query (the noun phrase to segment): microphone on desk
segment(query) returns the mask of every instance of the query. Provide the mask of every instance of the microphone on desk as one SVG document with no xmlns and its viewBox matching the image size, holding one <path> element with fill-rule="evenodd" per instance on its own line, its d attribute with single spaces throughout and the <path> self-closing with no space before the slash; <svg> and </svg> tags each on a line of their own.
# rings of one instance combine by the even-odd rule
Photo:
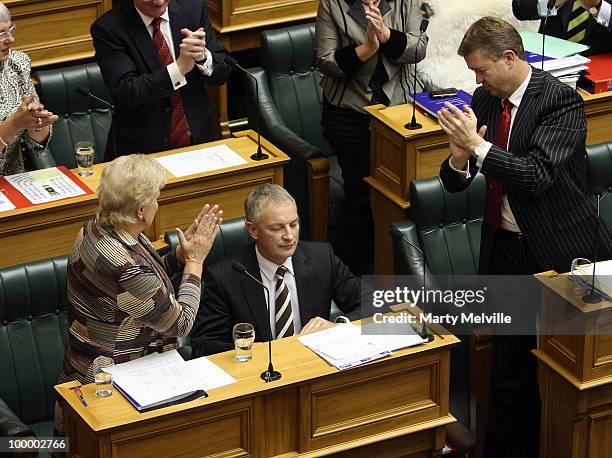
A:
<svg viewBox="0 0 612 458">
<path fill-rule="evenodd" d="M 110 127 L 112 146 L 113 158 L 117 158 L 116 135 L 113 123 L 114 123 L 114 108 L 113 104 L 97 96 L 89 91 L 85 88 L 81 86 L 76 88 L 76 92 L 81 95 L 97 101 L 101 103 L 105 106 L 109 108 L 111 113 L 111 122 Z"/>
<path fill-rule="evenodd" d="M 259 91 L 258 82 L 257 78 L 245 69 L 232 57 L 228 55 L 225 58 L 225 62 L 231 66 L 237 69 L 245 75 L 251 78 L 255 82 L 256 96 L 256 129 L 258 137 L 257 144 L 257 149 L 256 153 L 250 156 L 253 160 L 259 161 L 263 160 L 268 159 L 268 155 L 262 152 L 260 130 L 260 106 Z"/>
<path fill-rule="evenodd" d="M 423 291 L 426 291 L 426 264 L 425 255 L 423 251 L 417 246 L 409 240 L 400 232 L 396 232 L 400 237 L 402 241 L 414 249 L 418 251 L 421 256 L 421 259 L 423 263 L 423 277 L 422 281 L 423 287 Z M 428 333 L 425 321 L 423 321 L 421 330 L 414 329 L 420 337 L 427 340 L 430 343 L 434 338 L 432 334 Z"/>
<path fill-rule="evenodd" d="M 582 298 L 583 302 L 590 304 L 594 304 L 602 302 L 602 295 L 598 293 L 595 289 L 595 273 L 598 254 L 599 231 L 600 221 L 600 201 L 605 195 L 608 192 L 596 195 L 597 204 L 596 209 L 596 225 L 593 232 L 594 234 L 593 238 L 594 248 L 593 270 L 592 274 L 591 283 L 589 290 Z"/>
<path fill-rule="evenodd" d="M 429 21 L 426 19 L 422 19 L 419 31 L 420 31 L 417 44 L 415 48 L 414 65 L 413 107 L 412 114 L 412 118 L 410 122 L 404 125 L 405 129 L 414 130 L 421 129 L 422 125 L 416 122 L 416 96 L 418 79 L 417 74 L 417 62 L 418 44 L 421 42 L 423 34 L 424 34 L 428 27 Z"/>
<path fill-rule="evenodd" d="M 250 273 L 248 271 L 244 265 L 238 262 L 233 262 L 232 269 L 256 282 L 258 284 L 263 287 L 267 294 L 266 299 L 266 307 L 268 311 L 268 316 L 265 318 L 268 325 L 269 362 L 268 369 L 260 374 L 261 378 L 266 382 L 278 381 L 282 376 L 280 372 L 274 370 L 272 359 L 272 336 L 269 312 L 269 300 L 270 294 L 268 288 L 258 279 Z"/>
</svg>

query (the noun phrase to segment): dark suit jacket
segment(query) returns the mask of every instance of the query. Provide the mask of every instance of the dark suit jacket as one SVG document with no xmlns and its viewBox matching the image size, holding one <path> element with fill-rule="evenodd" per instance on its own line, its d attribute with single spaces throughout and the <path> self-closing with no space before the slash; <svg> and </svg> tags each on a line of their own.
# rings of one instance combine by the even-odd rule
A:
<svg viewBox="0 0 612 458">
<path fill-rule="evenodd" d="M 166 67 L 160 64 L 153 41 L 134 6 L 133 0 L 123 0 L 111 10 L 98 19 L 91 28 L 97 63 L 100 67 L 104 80 L 111 93 L 115 109 L 113 127 L 116 133 L 117 156 L 138 152 L 149 153 L 168 149 L 171 123 L 171 96 L 174 90 Z M 225 83 L 230 76 L 230 66 L 224 62 L 228 53 L 215 35 L 203 0 L 172 0 L 169 4 L 169 16 L 173 39 L 175 56 L 179 56 L 179 46 L 183 37 L 179 29 L 186 28 L 193 30 L 203 27 L 206 34 L 206 46 L 213 57 L 213 71 L 210 77 L 204 77 L 196 66 L 186 76 L 187 84 L 180 89 L 193 143 L 202 143 L 215 139 L 217 130 L 212 124 L 210 106 L 203 81 L 217 85 Z M 112 159 L 112 138 L 110 133 L 105 160 Z"/>
<path fill-rule="evenodd" d="M 612 20 L 609 27 L 606 28 L 597 23 L 596 19 L 592 16 L 587 20 L 586 38 L 584 43 L 591 47 L 584 55 L 591 55 L 612 52 Z M 567 30 L 573 3 L 573 0 L 568 0 L 559 10 L 556 16 L 550 16 L 544 29 L 544 20 L 541 21 L 540 32 L 549 35 L 565 39 L 568 39 Z M 537 0 L 513 0 L 512 4 L 513 12 L 516 18 L 520 20 L 535 20 L 540 19 L 537 10 Z M 608 3 L 612 3 L 610 0 L 602 0 Z"/>
<path fill-rule="evenodd" d="M 235 254 L 205 269 L 203 280 L 202 298 L 191 336 L 194 357 L 212 354 L 233 349 L 232 330 L 234 325 L 241 322 L 253 323 L 255 329 L 256 341 L 268 341 L 268 315 L 264 290 L 257 283 L 232 269 L 232 265 L 236 262 L 243 264 L 249 272 L 261 281 L 260 271 L 255 252 L 255 245 L 251 244 Z M 295 275 L 302 326 L 306 325 L 310 319 L 317 316 L 329 319 L 332 299 L 345 313 L 355 309 L 360 305 L 360 282 L 334 254 L 330 244 L 300 241 L 292 259 Z"/>
<path fill-rule="evenodd" d="M 596 211 L 588 195 L 585 145 L 586 137 L 586 122 L 582 98 L 571 88 L 546 72 L 534 68 L 532 76 L 515 117 L 510 137 L 509 152 L 493 145 L 482 164 L 481 172 L 507 185 L 507 194 L 510 206 L 528 246 L 543 270 L 554 269 L 559 272 L 569 271 L 572 259 L 578 257 L 593 258 L 593 240 L 596 223 Z M 492 96 L 480 86 L 474 93 L 472 107 L 478 119 L 478 128 L 484 124 L 488 126 L 485 139 L 492 142 L 498 117 L 502 110 L 500 99 Z M 452 170 L 445 159 L 442 165 L 440 175 L 446 189 L 454 193 L 463 189 L 471 182 Z M 599 226 L 600 241 L 598 259 L 610 259 L 612 255 L 612 235 L 602 221 Z M 491 240 L 485 230 L 481 246 L 481 273 L 487 273 L 487 244 Z M 477 172 L 476 159 L 470 158 L 470 171 L 473 177 Z"/>
</svg>

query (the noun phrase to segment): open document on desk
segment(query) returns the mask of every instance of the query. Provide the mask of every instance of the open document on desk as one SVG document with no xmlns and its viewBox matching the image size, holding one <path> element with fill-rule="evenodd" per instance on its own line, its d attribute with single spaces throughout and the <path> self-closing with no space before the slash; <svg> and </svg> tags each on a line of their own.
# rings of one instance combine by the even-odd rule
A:
<svg viewBox="0 0 612 458">
<path fill-rule="evenodd" d="M 243 159 L 240 155 L 226 145 L 223 144 L 169 155 L 157 158 L 158 162 L 175 177 L 181 177 L 199 173 L 208 172 L 214 170 L 246 164 L 247 161 Z"/>
<path fill-rule="evenodd" d="M 302 343 L 331 364 L 340 370 L 346 370 L 389 355 L 395 350 L 421 344 L 428 341 L 415 333 L 401 335 L 362 335 L 360 327 L 350 323 L 337 325 L 326 330 L 302 336 L 298 338 Z"/>
<path fill-rule="evenodd" d="M 142 412 L 207 396 L 206 390 L 236 382 L 231 376 L 205 358 L 201 358 L 187 362 L 174 350 L 163 353 L 154 353 L 132 361 L 105 368 L 104 371 L 112 374 L 114 385 L 136 409 Z"/>
</svg>

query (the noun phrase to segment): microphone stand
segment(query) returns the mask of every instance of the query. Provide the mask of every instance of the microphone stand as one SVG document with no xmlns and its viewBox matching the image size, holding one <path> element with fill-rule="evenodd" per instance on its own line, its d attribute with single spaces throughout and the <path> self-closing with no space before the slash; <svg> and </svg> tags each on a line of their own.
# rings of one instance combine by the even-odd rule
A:
<svg viewBox="0 0 612 458">
<path fill-rule="evenodd" d="M 541 68 L 542 72 L 544 70 L 545 50 L 545 42 L 546 34 L 545 29 L 547 22 L 548 19 L 551 13 L 551 12 L 555 5 L 555 0 L 550 0 L 547 5 L 547 10 L 546 15 L 543 21 L 542 30 L 542 55 Z"/>
<path fill-rule="evenodd" d="M 274 369 L 272 361 L 272 337 L 270 321 L 270 315 L 269 302 L 270 294 L 268 289 L 265 285 L 249 272 L 247 270 L 245 266 L 237 262 L 231 267 L 235 270 L 251 279 L 264 288 L 267 300 L 266 304 L 266 308 L 268 312 L 266 319 L 268 326 L 268 330 L 269 332 L 268 337 L 269 362 L 267 370 L 261 373 L 260 377 L 267 383 L 279 380 L 282 376 L 280 372 L 275 370 Z"/>
<path fill-rule="evenodd" d="M 101 103 L 110 109 L 111 117 L 111 124 L 110 128 L 112 145 L 113 151 L 113 158 L 117 158 L 116 133 L 114 127 L 114 105 L 107 101 L 95 95 L 89 91 L 82 87 L 77 87 L 76 92 L 83 96 L 88 97 Z"/>
<path fill-rule="evenodd" d="M 257 144 L 257 152 L 249 157 L 253 160 L 258 161 L 264 160 L 269 158 L 269 155 L 263 153 L 261 145 L 260 124 L 260 106 L 259 91 L 258 82 L 257 78 L 245 69 L 231 56 L 226 56 L 226 62 L 230 65 L 239 70 L 245 75 L 251 78 L 255 82 L 256 94 L 256 129 L 258 137 Z"/>
<path fill-rule="evenodd" d="M 598 254 L 599 222 L 600 214 L 600 201 L 601 195 L 597 195 L 597 212 L 596 227 L 594 233 L 594 251 L 593 270 L 592 274 L 590 290 L 582 297 L 583 302 L 590 304 L 596 304 L 602 302 L 602 295 L 598 293 L 595 289 L 595 275 L 596 265 Z"/>
<path fill-rule="evenodd" d="M 423 263 L 423 279 L 422 277 L 423 291 L 425 292 L 427 291 L 426 286 L 426 264 L 425 255 L 423 251 L 417 246 L 400 233 L 400 238 L 403 242 L 419 252 Z M 428 333 L 427 327 L 425 322 L 423 321 L 421 331 L 415 329 L 415 332 L 422 338 L 429 342 L 433 341 L 434 338 L 432 334 Z"/>
<path fill-rule="evenodd" d="M 427 19 L 422 19 L 420 27 L 420 31 L 416 47 L 415 48 L 414 64 L 415 74 L 413 90 L 413 103 L 412 118 L 410 122 L 404 125 L 405 128 L 409 130 L 417 130 L 422 128 L 422 125 L 416 121 L 416 95 L 418 78 L 417 75 L 417 60 L 418 46 L 420 42 L 421 44 L 422 37 L 426 30 L 428 26 L 429 22 Z"/>
</svg>

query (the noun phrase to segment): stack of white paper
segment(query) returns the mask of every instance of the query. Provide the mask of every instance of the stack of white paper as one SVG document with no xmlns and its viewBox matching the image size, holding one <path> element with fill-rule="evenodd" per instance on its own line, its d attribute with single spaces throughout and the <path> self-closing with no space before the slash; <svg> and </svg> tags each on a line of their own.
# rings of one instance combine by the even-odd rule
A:
<svg viewBox="0 0 612 458">
<path fill-rule="evenodd" d="M 103 370 L 113 375 L 113 383 L 138 410 L 144 410 L 169 404 L 186 398 L 206 396 L 205 390 L 236 382 L 231 376 L 205 358 L 185 362 L 175 349 L 164 353 L 154 353 L 135 360 L 109 367 Z"/>
<path fill-rule="evenodd" d="M 361 335 L 361 328 L 350 323 L 345 323 L 326 330 L 298 337 L 302 343 L 335 367 L 341 370 L 349 369 L 389 355 L 394 350 L 420 344 L 426 341 L 415 333 L 401 336 L 381 335 Z"/>
</svg>

